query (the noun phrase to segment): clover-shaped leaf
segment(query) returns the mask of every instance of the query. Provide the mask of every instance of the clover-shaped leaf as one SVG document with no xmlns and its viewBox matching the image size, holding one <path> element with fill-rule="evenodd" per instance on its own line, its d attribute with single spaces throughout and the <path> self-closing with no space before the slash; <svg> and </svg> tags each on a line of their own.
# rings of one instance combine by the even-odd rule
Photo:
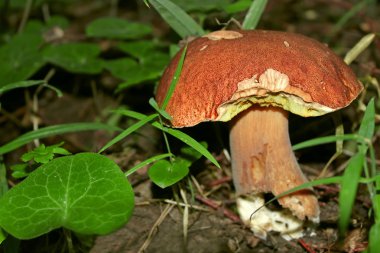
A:
<svg viewBox="0 0 380 253">
<path fill-rule="evenodd" d="M 0 226 L 10 234 L 21 239 L 28 239 L 36 237 L 57 228 L 62 227 L 69 229 L 81 234 L 104 234 L 109 233 L 125 224 L 131 215 L 134 204 L 134 196 L 131 186 L 117 165 L 111 160 L 101 155 L 93 153 L 83 153 L 55 159 L 41 166 L 33 172 L 23 181 L 4 194 L 0 199 Z"/>
<path fill-rule="evenodd" d="M 172 163 L 166 160 L 160 160 L 151 166 L 148 172 L 149 178 L 157 185 L 162 188 L 165 188 L 174 184 L 178 182 L 186 176 L 189 172 L 189 165 L 188 161 L 180 158 L 176 158 Z"/>
<path fill-rule="evenodd" d="M 70 155 L 71 153 L 65 149 L 61 147 L 63 144 L 63 142 L 58 144 L 47 146 L 43 144 L 42 144 L 31 151 L 27 152 L 28 153 L 23 154 L 21 158 L 23 162 L 27 162 L 33 160 L 37 163 L 46 163 L 53 159 L 56 153 L 57 154 L 66 155 Z"/>
</svg>

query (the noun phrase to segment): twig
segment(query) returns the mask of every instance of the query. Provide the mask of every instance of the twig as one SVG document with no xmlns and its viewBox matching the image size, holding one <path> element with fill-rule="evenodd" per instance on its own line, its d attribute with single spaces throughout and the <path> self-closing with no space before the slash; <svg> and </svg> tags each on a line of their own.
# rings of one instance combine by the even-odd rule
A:
<svg viewBox="0 0 380 253">
<path fill-rule="evenodd" d="M 298 242 L 307 252 L 312 253 L 316 253 L 310 245 L 306 243 L 303 239 L 298 239 Z"/>
<path fill-rule="evenodd" d="M 182 187 L 180 189 L 180 193 L 181 197 L 183 200 L 185 204 L 184 208 L 183 219 L 183 228 L 184 244 L 187 245 L 188 226 L 189 224 L 189 209 L 186 196 L 186 192 L 184 191 Z"/>
<path fill-rule="evenodd" d="M 187 204 L 179 202 L 174 201 L 174 200 L 167 199 L 163 201 L 166 203 L 175 205 L 179 205 L 179 206 L 191 208 L 195 210 L 202 211 L 206 212 L 210 210 L 208 209 L 200 206 Z"/>
<path fill-rule="evenodd" d="M 168 204 L 163 211 L 159 217 L 153 225 L 149 233 L 147 238 L 144 242 L 143 244 L 138 251 L 138 253 L 142 253 L 147 249 L 150 244 L 152 240 L 154 235 L 158 229 L 158 228 L 165 219 L 168 214 L 170 213 L 174 206 L 175 205 L 169 204 Z"/>
<path fill-rule="evenodd" d="M 33 1 L 31 0 L 27 0 L 23 14 L 18 30 L 18 33 L 20 33 L 22 32 L 29 17 L 31 8 L 32 6 Z"/>
<path fill-rule="evenodd" d="M 229 182 L 233 179 L 231 177 L 227 176 L 226 177 L 220 178 L 211 182 L 206 186 L 211 187 L 212 187 L 223 184 L 227 182 Z"/>
<path fill-rule="evenodd" d="M 210 199 L 204 198 L 198 195 L 196 197 L 197 200 L 206 205 L 216 210 L 220 209 L 220 206 L 212 200 Z M 228 209 L 223 207 L 222 209 L 223 213 L 224 217 L 225 216 L 234 222 L 241 223 L 241 219 L 234 213 Z"/>
</svg>

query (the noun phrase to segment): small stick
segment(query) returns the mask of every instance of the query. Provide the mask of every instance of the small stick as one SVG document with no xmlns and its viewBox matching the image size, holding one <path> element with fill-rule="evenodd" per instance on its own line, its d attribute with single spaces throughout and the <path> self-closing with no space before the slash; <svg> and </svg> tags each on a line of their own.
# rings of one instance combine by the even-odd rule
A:
<svg viewBox="0 0 380 253">
<path fill-rule="evenodd" d="M 210 199 L 204 198 L 198 195 L 196 197 L 197 200 L 210 207 L 216 210 L 220 209 L 220 206 L 212 200 Z M 228 209 L 227 208 L 223 208 L 223 212 L 224 216 L 225 216 L 234 222 L 241 223 L 241 219 L 234 213 Z"/>
<path fill-rule="evenodd" d="M 158 230 L 158 228 L 165 219 L 168 214 L 170 213 L 174 206 L 175 205 L 168 204 L 163 211 L 159 217 L 153 225 L 149 233 L 147 238 L 144 242 L 143 244 L 138 251 L 138 253 L 143 253 L 148 247 L 152 240 L 154 235 Z"/>
<path fill-rule="evenodd" d="M 316 253 L 310 245 L 306 243 L 303 239 L 298 239 L 298 242 L 307 252 L 312 253 Z"/>
</svg>

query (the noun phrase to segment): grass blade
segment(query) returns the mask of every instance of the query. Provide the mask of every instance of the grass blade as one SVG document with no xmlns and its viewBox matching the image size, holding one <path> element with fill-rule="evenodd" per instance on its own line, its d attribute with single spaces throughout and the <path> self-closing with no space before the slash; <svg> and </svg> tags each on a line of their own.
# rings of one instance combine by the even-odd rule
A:
<svg viewBox="0 0 380 253">
<path fill-rule="evenodd" d="M 365 35 L 355 46 L 348 51 L 344 58 L 345 63 L 349 65 L 353 61 L 371 44 L 374 39 L 376 35 L 374 33 L 370 33 L 370 34 Z"/>
<path fill-rule="evenodd" d="M 380 235 L 380 223 L 375 223 L 371 228 L 369 234 L 369 240 L 368 249 L 368 253 L 376 253 L 380 252 L 380 245 L 379 241 Z"/>
<path fill-rule="evenodd" d="M 340 214 L 338 224 L 339 230 L 341 235 L 344 235 L 347 230 L 349 224 L 352 211 L 355 199 L 359 181 L 362 170 L 365 157 L 365 153 L 360 152 L 353 156 L 350 160 L 348 165 L 344 173 L 341 184 L 341 188 L 339 196 L 339 200 Z"/>
<path fill-rule="evenodd" d="M 340 30 L 342 30 L 346 23 L 359 12 L 367 5 L 367 1 L 360 1 L 357 3 L 348 11 L 340 18 L 334 26 L 332 32 L 333 35 L 337 34 Z"/>
<path fill-rule="evenodd" d="M 105 124 L 92 122 L 84 123 L 77 123 L 63 124 L 45 127 L 37 130 L 26 133 L 22 135 L 8 143 L 0 147 L 0 155 L 2 155 L 18 148 L 34 140 L 35 139 L 39 139 L 47 137 L 61 134 L 74 132 L 96 130 L 106 130 L 113 131 L 120 130 L 119 128 Z"/>
<path fill-rule="evenodd" d="M 8 184 L 6 174 L 6 169 L 5 165 L 2 161 L 1 157 L 0 156 L 0 197 L 4 195 L 8 190 Z"/>
<path fill-rule="evenodd" d="M 372 98 L 368 104 L 364 115 L 361 122 L 358 132 L 359 135 L 369 140 L 371 140 L 374 134 L 375 126 L 375 108 L 374 99 Z"/>
<path fill-rule="evenodd" d="M 267 0 L 254 0 L 251 5 L 246 15 L 242 25 L 242 28 L 246 30 L 251 30 L 255 29 L 264 11 L 267 4 Z"/>
<path fill-rule="evenodd" d="M 0 87 L 0 96 L 3 92 L 4 93 L 7 91 L 18 88 L 24 88 L 32 86 L 44 84 L 45 82 L 45 80 L 30 80 L 26 81 L 21 81 L 13 83 L 8 84 L 4 86 Z"/>
<path fill-rule="evenodd" d="M 270 200 L 270 202 L 287 195 L 304 189 L 320 185 L 331 184 L 338 184 L 342 182 L 343 178 L 342 176 L 335 176 L 337 177 L 332 177 L 317 179 L 303 184 L 295 187 L 278 195 L 274 198 Z M 366 184 L 378 181 L 380 182 L 380 174 L 376 176 L 368 179 L 369 178 L 359 178 L 358 182 L 361 183 Z"/>
<path fill-rule="evenodd" d="M 216 166 L 220 168 L 219 164 L 209 151 L 200 143 L 188 135 L 178 130 L 168 128 L 163 126 L 157 122 L 153 122 L 152 125 L 157 128 L 177 138 L 183 142 L 196 150 L 208 159 Z M 146 117 L 145 115 L 140 113 L 128 110 L 124 110 L 123 109 L 119 110 L 115 110 L 115 112 L 119 113 L 126 116 L 141 120 L 142 119 Z"/>
<path fill-rule="evenodd" d="M 155 162 L 159 160 L 164 159 L 173 155 L 169 153 L 164 153 L 166 154 L 162 154 L 151 157 L 148 159 L 138 164 L 127 171 L 125 173 L 126 178 L 135 172 L 139 169 L 147 165 Z"/>
<path fill-rule="evenodd" d="M 156 124 L 165 132 L 175 137 L 183 142 L 193 148 L 204 156 L 209 160 L 216 166 L 219 168 L 221 168 L 219 164 L 216 160 L 203 145 L 188 135 L 178 130 L 165 127 L 161 126 L 162 125 Z M 153 125 L 155 126 L 155 122 Z"/>
<path fill-rule="evenodd" d="M 187 44 L 183 49 L 180 59 L 176 68 L 175 73 L 171 82 L 168 90 L 163 102 L 161 106 L 162 109 L 165 110 L 167 105 L 168 104 L 171 97 L 179 80 L 180 75 L 182 70 L 183 65 L 187 49 Z"/>
<path fill-rule="evenodd" d="M 101 149 L 98 153 L 101 153 L 108 148 L 116 143 L 120 141 L 126 137 L 130 134 L 149 122 L 158 117 L 158 114 L 152 114 L 152 115 L 145 117 L 147 118 L 142 119 L 136 123 L 129 127 L 123 131 L 118 135 L 110 141 L 104 146 Z"/>
<path fill-rule="evenodd" d="M 149 2 L 158 12 L 162 17 L 181 38 L 184 38 L 190 36 L 200 36 L 205 34 L 204 30 L 183 10 L 178 6 L 168 0 L 149 0 Z"/>
<path fill-rule="evenodd" d="M 157 112 L 158 113 L 163 117 L 168 120 L 172 120 L 172 118 L 165 110 L 160 108 L 155 99 L 153 97 L 149 99 L 149 103 Z"/>
<path fill-rule="evenodd" d="M 320 145 L 331 143 L 342 140 L 355 140 L 355 141 L 364 143 L 365 139 L 362 137 L 356 134 L 346 134 L 344 135 L 338 135 L 321 137 L 313 139 L 308 140 L 294 145 L 292 147 L 294 151 L 301 149 L 315 146 Z"/>
</svg>

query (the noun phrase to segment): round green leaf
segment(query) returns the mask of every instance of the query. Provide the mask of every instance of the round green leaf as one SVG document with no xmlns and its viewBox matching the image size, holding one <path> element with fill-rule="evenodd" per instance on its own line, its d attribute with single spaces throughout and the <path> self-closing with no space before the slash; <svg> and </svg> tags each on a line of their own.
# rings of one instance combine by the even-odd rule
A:
<svg viewBox="0 0 380 253">
<path fill-rule="evenodd" d="M 102 37 L 112 39 L 134 39 L 142 37 L 151 34 L 152 30 L 151 26 L 141 23 L 133 22 L 125 20 L 120 18 L 112 17 L 105 17 L 97 19 L 88 25 L 86 29 L 86 35 L 90 37 Z"/>
<path fill-rule="evenodd" d="M 61 67 L 67 71 L 75 73 L 96 74 L 101 72 L 103 65 L 103 61 L 97 57 L 101 51 L 99 46 L 95 44 L 87 43 L 68 43 L 64 44 L 51 45 L 47 46 L 44 52 L 44 59 L 49 62 L 56 65 Z"/>
<path fill-rule="evenodd" d="M 60 227 L 66 228 L 82 234 L 104 234 L 109 233 L 125 224 L 131 216 L 134 204 L 134 195 L 130 185 L 117 165 L 111 160 L 101 155 L 94 153 L 83 153 L 55 159 L 41 166 L 32 173 L 22 182 L 7 192 L 0 200 L 0 227 L 19 239 L 30 239 Z"/>
<path fill-rule="evenodd" d="M 160 160 L 151 166 L 148 172 L 150 179 L 157 185 L 162 188 L 165 188 L 172 185 L 176 183 L 182 179 L 188 174 L 189 170 L 189 163 L 183 159 L 177 158 L 174 162 L 170 163 L 169 161 L 165 160 Z"/>
</svg>

